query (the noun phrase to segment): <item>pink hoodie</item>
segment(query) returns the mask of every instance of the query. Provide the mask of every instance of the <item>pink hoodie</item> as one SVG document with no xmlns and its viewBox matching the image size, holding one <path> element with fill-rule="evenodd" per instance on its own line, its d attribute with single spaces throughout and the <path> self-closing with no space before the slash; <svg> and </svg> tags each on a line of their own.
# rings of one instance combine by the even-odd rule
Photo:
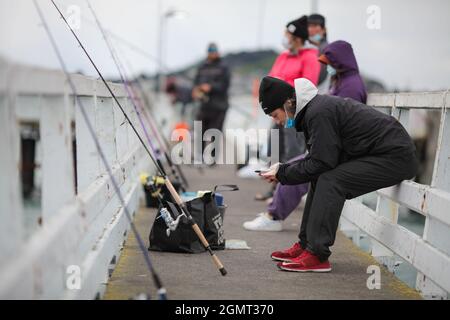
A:
<svg viewBox="0 0 450 320">
<path fill-rule="evenodd" d="M 317 85 L 320 71 L 320 63 L 318 60 L 318 50 L 313 48 L 302 48 L 296 56 L 287 50 L 283 52 L 277 57 L 271 70 L 269 76 L 275 77 L 285 81 L 294 87 L 294 80 L 298 78 L 305 78 L 311 81 L 315 85 Z"/>
</svg>

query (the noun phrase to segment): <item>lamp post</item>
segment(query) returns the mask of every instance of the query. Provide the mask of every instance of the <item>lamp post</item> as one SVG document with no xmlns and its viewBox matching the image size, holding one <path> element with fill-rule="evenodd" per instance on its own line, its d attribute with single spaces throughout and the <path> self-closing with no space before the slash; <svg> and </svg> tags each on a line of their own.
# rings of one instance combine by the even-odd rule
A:
<svg viewBox="0 0 450 320">
<path fill-rule="evenodd" d="M 318 13 L 318 8 L 319 4 L 317 3 L 320 1 L 316 0 L 311 0 L 311 13 Z"/>
<path fill-rule="evenodd" d="M 157 91 L 161 93 L 164 85 L 165 80 L 165 76 L 164 74 L 167 69 L 165 63 L 164 57 L 166 53 L 165 51 L 165 47 L 167 43 L 167 37 L 166 32 L 167 20 L 170 18 L 174 18 L 181 19 L 186 17 L 186 12 L 179 10 L 174 9 L 170 9 L 160 15 L 159 20 L 159 33 L 158 56 L 158 89 Z"/>
</svg>

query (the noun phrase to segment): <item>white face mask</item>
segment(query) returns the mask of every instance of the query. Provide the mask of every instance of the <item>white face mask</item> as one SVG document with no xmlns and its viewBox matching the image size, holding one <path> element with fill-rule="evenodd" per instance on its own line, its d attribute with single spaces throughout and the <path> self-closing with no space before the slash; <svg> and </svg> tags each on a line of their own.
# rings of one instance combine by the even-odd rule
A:
<svg viewBox="0 0 450 320">
<path fill-rule="evenodd" d="M 326 69 L 329 75 L 332 76 L 336 75 L 337 72 L 335 68 L 334 68 L 330 65 L 328 64 Z"/>
<path fill-rule="evenodd" d="M 323 38 L 321 34 L 315 34 L 315 35 L 310 37 L 310 40 L 316 43 L 320 43 L 320 42 L 322 39 Z"/>
<path fill-rule="evenodd" d="M 284 48 L 289 50 L 291 46 L 289 42 L 289 40 L 285 35 L 282 40 L 282 45 Z"/>
</svg>

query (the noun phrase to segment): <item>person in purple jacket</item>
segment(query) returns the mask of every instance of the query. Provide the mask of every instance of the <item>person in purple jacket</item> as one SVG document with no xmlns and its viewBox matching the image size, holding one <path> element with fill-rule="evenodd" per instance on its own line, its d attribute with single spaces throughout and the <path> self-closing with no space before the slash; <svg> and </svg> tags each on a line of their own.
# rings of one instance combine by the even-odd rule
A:
<svg viewBox="0 0 450 320">
<path fill-rule="evenodd" d="M 323 54 L 319 57 L 319 61 L 327 66 L 327 70 L 331 77 L 331 86 L 329 94 L 342 97 L 348 97 L 366 104 L 367 97 L 366 88 L 360 75 L 358 65 L 351 44 L 345 41 L 340 40 L 331 43 L 324 49 Z"/>
<path fill-rule="evenodd" d="M 340 40 L 331 43 L 324 49 L 323 54 L 319 57 L 319 61 L 327 66 L 327 71 L 331 77 L 331 85 L 329 94 L 346 98 L 351 98 L 362 103 L 366 103 L 367 95 L 366 88 L 360 75 L 358 65 L 352 47 L 348 42 Z M 275 190 L 272 202 L 268 206 L 266 212 L 262 212 L 253 220 L 244 222 L 243 226 L 246 230 L 255 231 L 283 231 L 282 221 L 286 219 L 298 206 L 302 198 L 308 192 L 308 184 L 292 185 L 282 185 L 278 183 Z M 304 157 L 306 155 L 300 155 L 287 162 L 294 162 Z"/>
</svg>

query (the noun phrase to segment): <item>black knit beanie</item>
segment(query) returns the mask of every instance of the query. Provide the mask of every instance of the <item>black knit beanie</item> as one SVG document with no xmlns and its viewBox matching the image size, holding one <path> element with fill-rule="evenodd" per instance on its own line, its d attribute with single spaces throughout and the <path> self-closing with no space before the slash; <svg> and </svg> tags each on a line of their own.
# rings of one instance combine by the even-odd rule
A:
<svg viewBox="0 0 450 320">
<path fill-rule="evenodd" d="M 295 36 L 300 38 L 306 41 L 309 37 L 308 28 L 308 18 L 305 14 L 303 16 L 293 21 L 289 22 L 286 26 L 288 32 Z"/>
<path fill-rule="evenodd" d="M 269 76 L 267 76 L 262 79 L 259 90 L 259 101 L 262 108 L 265 113 L 269 114 L 278 108 L 282 108 L 287 99 L 291 98 L 295 95 L 295 91 L 293 87 L 289 84 L 279 79 Z"/>
</svg>

